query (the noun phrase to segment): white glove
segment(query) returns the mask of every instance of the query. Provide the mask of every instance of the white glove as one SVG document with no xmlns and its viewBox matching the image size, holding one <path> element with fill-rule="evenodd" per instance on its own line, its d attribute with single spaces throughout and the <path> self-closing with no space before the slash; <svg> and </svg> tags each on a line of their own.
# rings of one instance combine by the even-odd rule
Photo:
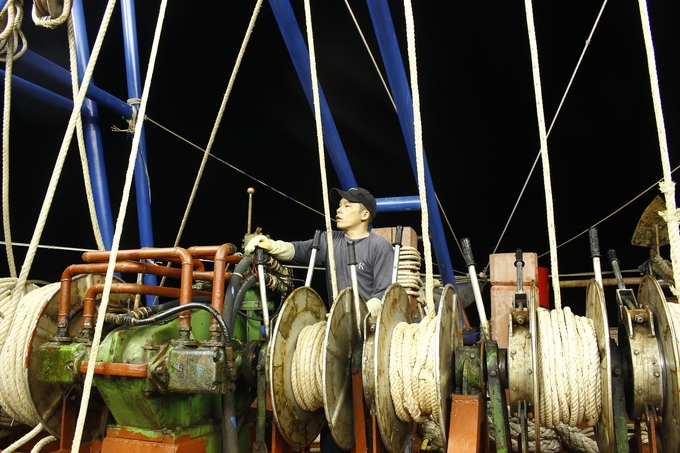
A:
<svg viewBox="0 0 680 453">
<path fill-rule="evenodd" d="M 372 317 L 377 317 L 381 310 L 382 306 L 382 300 L 378 298 L 371 298 L 366 304 L 369 311 Z"/>
<path fill-rule="evenodd" d="M 250 254 L 254 252 L 255 248 L 258 247 L 262 249 L 278 260 L 285 261 L 289 261 L 295 256 L 295 249 L 292 243 L 282 241 L 272 240 L 263 235 L 256 235 L 249 241 L 244 250 L 245 254 Z"/>
</svg>

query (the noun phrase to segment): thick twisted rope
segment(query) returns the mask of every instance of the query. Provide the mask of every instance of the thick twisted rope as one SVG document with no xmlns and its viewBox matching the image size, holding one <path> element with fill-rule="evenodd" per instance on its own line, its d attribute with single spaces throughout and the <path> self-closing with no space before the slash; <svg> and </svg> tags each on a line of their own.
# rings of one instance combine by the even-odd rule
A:
<svg viewBox="0 0 680 453">
<path fill-rule="evenodd" d="M 429 233 L 429 210 L 427 202 L 427 194 L 425 180 L 424 157 L 422 134 L 422 128 L 418 82 L 417 63 L 415 41 L 415 30 L 412 6 L 410 0 L 404 0 L 404 5 L 406 25 L 408 55 L 411 87 L 413 102 L 414 133 L 415 143 L 415 155 L 419 196 L 421 208 L 421 223 L 423 250 L 425 257 L 426 278 L 425 283 L 425 291 L 426 305 L 428 312 L 434 312 L 434 298 L 433 265 L 431 245 Z"/>
<path fill-rule="evenodd" d="M 541 154 L 546 205 L 547 222 L 550 248 L 552 285 L 554 297 L 554 304 L 557 309 L 562 308 L 559 280 L 559 276 L 557 256 L 557 246 L 553 204 L 549 161 L 546 130 L 542 94 L 536 37 L 533 14 L 532 0 L 525 0 L 525 5 L 527 24 L 531 53 L 533 78 L 541 148 Z"/>
<path fill-rule="evenodd" d="M 104 251 L 105 247 L 99 226 L 90 175 L 82 123 L 82 115 L 77 115 L 76 134 L 82 170 L 83 172 L 84 184 L 90 219 L 93 230 L 95 241 L 99 250 Z M 71 76 L 72 88 L 72 94 L 74 98 L 78 95 L 78 70 L 75 41 L 75 34 L 73 20 L 69 14 L 68 21 L 68 40 Z"/>
<path fill-rule="evenodd" d="M 51 11 L 49 11 L 49 2 L 42 0 L 34 0 L 34 4 L 32 10 L 32 19 L 37 26 L 53 29 L 62 24 L 70 17 L 71 7 L 71 0 L 64 0 L 60 14 L 56 17 L 53 17 Z"/>
<path fill-rule="evenodd" d="M 143 120 L 145 116 L 151 84 L 153 77 L 156 59 L 167 6 L 167 0 L 163 0 L 161 3 L 147 70 L 147 77 L 144 84 L 141 103 L 134 135 L 119 212 L 116 224 L 102 298 L 100 305 L 85 378 L 83 386 L 83 392 L 71 452 L 78 453 L 80 447 L 94 374 L 94 370 L 104 324 L 104 319 L 109 301 L 114 269 L 120 242 L 133 179 L 135 162 L 138 154 L 139 145 L 143 128 Z M 110 0 L 105 17 L 110 18 L 116 0 Z M 107 27 L 103 25 L 101 30 L 105 31 Z"/>
<path fill-rule="evenodd" d="M 312 412 L 323 407 L 322 364 L 322 355 L 323 343 L 327 322 L 322 321 L 315 324 L 304 327 L 299 334 L 292 362 L 291 381 L 295 399 L 302 409 Z"/>
<path fill-rule="evenodd" d="M 333 239 L 328 187 L 325 162 L 325 155 L 319 89 L 316 67 L 316 62 L 314 40 L 311 17 L 311 8 L 309 0 L 305 0 L 304 3 L 306 28 L 309 51 L 311 78 L 316 130 L 317 132 L 317 141 L 324 208 L 327 245 L 327 263 L 331 279 L 331 287 L 333 300 L 338 294 L 337 279 L 335 265 Z"/>
<path fill-rule="evenodd" d="M 675 196 L 675 184 L 672 179 L 670 161 L 663 112 L 661 102 L 659 83 L 655 59 L 655 54 L 646 0 L 638 0 L 646 52 L 651 89 L 659 143 L 664 180 L 660 184 L 660 189 L 664 194 L 666 205 L 666 211 L 659 213 L 668 225 L 671 258 L 674 278 L 675 283 L 680 281 L 680 215 L 677 210 Z M 677 298 L 680 294 L 675 286 L 670 289 Z"/>
<path fill-rule="evenodd" d="M 590 319 L 573 315 L 569 307 L 562 309 L 549 311 L 540 307 L 537 312 L 539 369 L 540 415 L 545 426 L 551 429 L 561 422 L 573 426 L 585 422 L 591 427 L 597 422 L 601 408 L 601 383 L 599 366 L 600 362 L 598 346 L 593 325 Z"/>
<path fill-rule="evenodd" d="M 2 12 L 6 17 L 6 25 L 0 36 L 0 60 L 6 62 L 4 83 L 3 108 L 3 136 L 2 145 L 3 149 L 2 162 L 3 173 L 2 192 L 2 202 L 3 228 L 6 245 L 6 252 L 9 270 L 12 277 L 17 278 L 16 265 L 13 253 L 11 233 L 9 191 L 10 169 L 10 119 L 13 65 L 13 61 L 21 56 L 27 49 L 26 41 L 21 28 L 23 17 L 23 0 L 8 0 Z M 20 42 L 22 44 L 21 49 L 18 48 Z"/>
<path fill-rule="evenodd" d="M 182 236 L 201 180 L 218 131 L 237 75 L 239 71 L 241 63 L 261 9 L 263 0 L 258 0 L 253 11 L 246 33 L 244 37 L 233 69 L 221 104 L 209 138 L 208 143 L 204 151 L 203 157 L 184 214 L 175 241 L 174 246 L 178 246 Z M 163 277 L 163 282 L 165 281 L 165 277 Z"/>
<path fill-rule="evenodd" d="M 390 346 L 389 369 L 390 391 L 395 411 L 399 419 L 406 422 L 414 420 L 418 423 L 423 423 L 430 415 L 435 422 L 439 422 L 439 416 L 434 366 L 436 354 L 434 336 L 437 323 L 437 317 L 427 315 L 421 322 L 410 324 L 403 322 L 397 324 L 394 329 Z"/>
</svg>

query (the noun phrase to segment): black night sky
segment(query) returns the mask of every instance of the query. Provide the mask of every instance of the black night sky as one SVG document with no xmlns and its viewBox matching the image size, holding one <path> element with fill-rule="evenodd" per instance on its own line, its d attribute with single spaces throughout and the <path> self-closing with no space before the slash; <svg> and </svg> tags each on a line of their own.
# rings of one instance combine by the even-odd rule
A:
<svg viewBox="0 0 680 453">
<path fill-rule="evenodd" d="M 470 237 L 479 267 L 484 266 L 497 243 L 540 147 L 523 2 L 449 2 L 415 1 L 414 8 L 424 143 L 435 190 L 458 238 Z M 548 141 L 558 242 L 565 242 L 628 202 L 663 177 L 637 1 L 609 1 Z M 302 203 L 323 212 L 320 175 L 314 120 L 268 2 L 264 3 L 213 149 L 214 155 Z M 417 188 L 396 115 L 342 0 L 312 2 L 318 73 L 356 179 L 378 197 L 417 195 Z M 147 113 L 148 117 L 205 148 L 255 2 L 169 2 Z M 247 187 L 255 187 L 253 223 L 276 239 L 305 239 L 325 225 L 322 217 L 212 158 L 207 166 L 181 246 L 240 243 L 246 228 Z M 15 92 L 12 103 L 10 215 L 14 242 L 29 242 L 70 114 Z M 551 122 L 602 4 L 596 2 L 534 2 L 546 120 Z M 155 245 L 172 246 L 203 154 L 149 122 L 145 123 Z M 680 101 L 678 83 L 679 3 L 651 0 L 649 6 L 672 166 L 678 164 Z M 95 249 L 89 224 L 77 148 L 72 145 L 41 244 Z M 511 252 L 518 248 L 543 254 L 549 250 L 541 169 L 539 162 L 498 251 Z M 648 251 L 629 244 L 640 214 L 659 191 L 654 188 L 598 227 L 602 250 L 616 248 L 624 269 L 638 267 L 648 256 Z M 110 129 L 127 126 L 121 117 L 99 109 L 114 220 L 118 210 L 132 138 Z M 123 100 L 127 99 L 119 5 L 93 77 L 96 85 Z M 65 26 L 56 30 L 39 29 L 32 23 L 28 4 L 23 25 L 30 49 L 67 68 L 68 54 Z M 30 276 L 56 282 L 65 266 L 79 261 L 79 253 L 40 250 Z M 160 1 L 137 1 L 141 67 L 146 70 Z M 559 249 L 560 272 L 591 271 L 587 234 Z M 358 1 L 350 2 L 377 61 L 381 59 L 366 5 Z M 419 213 L 380 214 L 374 226 L 409 225 L 420 231 Z M 85 2 L 90 44 L 94 41 L 106 1 Z M 14 73 L 68 97 L 71 90 L 31 73 L 18 60 Z M 132 198 L 121 248 L 138 248 L 135 206 Z M 406 61 L 403 3 L 389 0 L 393 18 Z M 466 269 L 451 232 L 445 226 L 452 263 L 457 272 Z M 304 25 L 303 2 L 293 1 L 300 23 Z M 339 184 L 329 161 L 327 173 L 331 187 Z M 19 268 L 25 249 L 16 247 Z M 549 266 L 547 254 L 538 263 Z"/>
</svg>

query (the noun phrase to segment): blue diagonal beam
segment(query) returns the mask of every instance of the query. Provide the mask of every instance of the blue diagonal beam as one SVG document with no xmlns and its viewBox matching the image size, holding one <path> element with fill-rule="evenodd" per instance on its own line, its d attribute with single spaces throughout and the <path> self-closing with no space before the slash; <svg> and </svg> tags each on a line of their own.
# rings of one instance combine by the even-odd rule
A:
<svg viewBox="0 0 680 453">
<path fill-rule="evenodd" d="M 368 7 L 373 23 L 390 87 L 397 107 L 399 120 L 406 143 L 413 171 L 417 178 L 415 154 L 414 121 L 413 114 L 412 99 L 389 7 L 386 0 L 367 0 Z M 429 225 L 433 248 L 443 282 L 456 285 L 442 222 L 426 157 L 424 163 L 425 168 L 426 194 L 429 211 Z"/>
<path fill-rule="evenodd" d="M 293 10 L 289 0 L 269 0 L 270 4 L 277 22 L 309 103 L 313 107 L 312 87 L 309 58 L 309 53 Z M 325 97 L 319 83 L 322 124 L 324 129 L 324 141 L 331 160 L 342 187 L 346 189 L 358 186 L 351 168 Z"/>
</svg>

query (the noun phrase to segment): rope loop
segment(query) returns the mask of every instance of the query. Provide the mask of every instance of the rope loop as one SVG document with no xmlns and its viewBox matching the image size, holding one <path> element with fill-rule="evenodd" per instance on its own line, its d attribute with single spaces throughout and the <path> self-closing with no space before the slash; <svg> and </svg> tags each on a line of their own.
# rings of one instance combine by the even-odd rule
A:
<svg viewBox="0 0 680 453">
<path fill-rule="evenodd" d="M 32 19 L 36 25 L 46 28 L 53 29 L 64 23 L 69 18 L 71 11 L 71 0 L 65 0 L 62 2 L 54 0 L 34 0 L 32 11 Z"/>
<path fill-rule="evenodd" d="M 0 61 L 6 62 L 9 57 L 13 62 L 23 55 L 27 49 L 27 41 L 21 27 L 23 19 L 23 0 L 8 0 L 0 15 L 0 25 L 3 29 L 0 33 Z"/>
</svg>

